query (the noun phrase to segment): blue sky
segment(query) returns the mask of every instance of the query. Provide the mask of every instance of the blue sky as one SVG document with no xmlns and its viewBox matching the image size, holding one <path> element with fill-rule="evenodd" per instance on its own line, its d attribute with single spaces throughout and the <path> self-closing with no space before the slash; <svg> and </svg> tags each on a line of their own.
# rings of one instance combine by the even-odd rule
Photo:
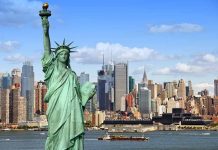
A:
<svg viewBox="0 0 218 150">
<path fill-rule="evenodd" d="M 67 42 L 73 41 L 79 52 L 71 55 L 71 65 L 78 75 L 84 71 L 90 74 L 91 81 L 96 81 L 97 77 L 97 70 L 101 69 L 102 59 L 102 54 L 104 53 L 106 63 L 112 60 L 116 62 L 129 62 L 129 75 L 132 75 L 137 81 L 141 80 L 144 68 L 145 68 L 148 78 L 154 80 L 154 82 L 161 83 L 168 81 L 178 80 L 182 78 L 187 81 L 192 80 L 195 89 L 200 90 L 205 88 L 209 89 L 211 94 L 213 93 L 213 80 L 218 77 L 218 1 L 216 0 L 179 0 L 175 1 L 169 0 L 88 0 L 74 0 L 68 1 L 48 0 L 49 8 L 52 12 L 52 15 L 49 19 L 50 23 L 50 33 L 52 46 L 55 46 L 54 41 L 61 43 L 65 37 Z M 43 80 L 43 75 L 40 60 L 43 50 L 42 32 L 41 21 L 38 12 L 41 8 L 43 1 L 37 0 L 0 0 L 0 72 L 10 72 L 14 68 L 21 68 L 24 61 L 29 59 L 33 62 L 36 80 Z"/>
</svg>

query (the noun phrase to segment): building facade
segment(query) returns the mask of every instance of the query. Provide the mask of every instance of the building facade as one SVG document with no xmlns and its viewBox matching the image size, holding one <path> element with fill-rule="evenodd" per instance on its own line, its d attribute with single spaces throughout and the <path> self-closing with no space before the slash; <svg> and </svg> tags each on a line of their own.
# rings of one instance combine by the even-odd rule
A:
<svg viewBox="0 0 218 150">
<path fill-rule="evenodd" d="M 26 111 L 27 117 L 27 121 L 31 121 L 33 120 L 34 108 L 34 74 L 33 67 L 31 63 L 32 62 L 24 62 L 24 63 L 22 67 L 21 82 L 21 96 L 25 97 L 27 101 L 26 104 L 26 105 L 27 113 Z"/>
<path fill-rule="evenodd" d="M 114 87 L 115 107 L 115 111 L 121 110 L 121 100 L 122 96 L 126 96 L 126 95 L 128 92 L 128 65 L 125 63 L 118 63 L 120 64 L 116 64 L 114 68 Z"/>
</svg>

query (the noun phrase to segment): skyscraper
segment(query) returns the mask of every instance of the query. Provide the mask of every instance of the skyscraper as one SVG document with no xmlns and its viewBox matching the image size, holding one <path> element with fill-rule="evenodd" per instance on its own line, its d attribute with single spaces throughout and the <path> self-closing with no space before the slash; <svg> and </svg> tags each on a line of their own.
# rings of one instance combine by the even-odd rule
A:
<svg viewBox="0 0 218 150">
<path fill-rule="evenodd" d="M 150 114 L 151 112 L 151 91 L 146 87 L 141 87 L 139 90 L 139 110 L 141 114 Z"/>
<path fill-rule="evenodd" d="M 10 123 L 17 123 L 26 122 L 26 100 L 25 98 L 20 96 L 20 87 L 17 87 L 14 85 L 11 90 L 10 97 Z"/>
<path fill-rule="evenodd" d="M 21 82 L 21 96 L 25 97 L 27 101 L 26 106 L 27 104 L 26 110 L 27 108 L 27 121 L 31 121 L 33 119 L 34 105 L 34 75 L 32 63 L 27 61 L 26 63 L 25 61 L 22 67 Z"/>
<path fill-rule="evenodd" d="M 112 69 L 113 67 L 109 65 L 107 65 L 101 68 L 104 68 L 98 72 L 98 76 L 97 91 L 97 97 L 99 104 L 99 110 L 113 110 L 112 103 L 113 105 L 112 98 L 113 98 L 112 94 L 114 83 L 114 74 Z"/>
<path fill-rule="evenodd" d="M 12 79 L 11 83 L 12 85 L 16 85 L 17 87 L 21 87 L 21 73 L 20 69 L 16 68 L 17 69 L 13 69 L 11 73 Z"/>
<path fill-rule="evenodd" d="M 121 110 L 121 100 L 122 96 L 125 96 L 128 92 L 128 65 L 124 63 L 119 63 L 115 65 L 114 70 L 114 91 L 115 97 L 114 95 L 115 99 L 115 110 L 118 111 L 116 110 Z"/>
<path fill-rule="evenodd" d="M 188 81 L 188 96 L 193 96 L 194 95 L 194 91 L 192 87 L 192 82 L 190 81 Z"/>
<path fill-rule="evenodd" d="M 131 76 L 129 76 L 129 92 L 130 92 L 134 89 L 135 83 L 135 81 L 133 77 Z"/>
<path fill-rule="evenodd" d="M 186 89 L 185 82 L 182 78 L 180 81 L 179 79 L 178 88 L 178 96 L 181 100 L 180 105 L 181 108 L 185 108 L 186 94 Z"/>
<path fill-rule="evenodd" d="M 10 98 L 9 100 L 10 94 L 10 89 L 1 89 L 1 117 L 2 123 L 7 124 L 9 123 L 9 111 L 10 113 L 9 108 Z"/>
<path fill-rule="evenodd" d="M 79 75 L 79 79 L 80 85 L 81 85 L 89 81 L 89 74 L 84 73 L 86 72 L 81 72 L 80 77 Z"/>
<path fill-rule="evenodd" d="M 215 79 L 214 82 L 214 95 L 215 97 L 218 96 L 218 79 Z"/>
<path fill-rule="evenodd" d="M 47 105 L 44 101 L 44 98 L 46 94 L 47 90 L 45 83 L 46 82 L 39 81 L 41 82 L 37 82 L 37 84 L 35 88 L 35 111 L 33 111 L 37 114 L 39 114 L 44 115 L 47 109 Z"/>
<path fill-rule="evenodd" d="M 142 79 L 142 83 L 145 83 L 145 87 L 148 87 L 148 81 L 147 76 L 144 68 L 143 78 Z"/>
<path fill-rule="evenodd" d="M 151 81 L 153 80 L 148 80 L 151 82 L 148 82 L 148 89 L 151 90 L 151 98 L 154 99 L 157 97 L 157 84 L 155 84 L 152 82 Z"/>
<path fill-rule="evenodd" d="M 9 73 L 4 73 L 2 77 L 2 88 L 5 89 L 10 89 L 11 85 L 11 77 Z"/>
</svg>

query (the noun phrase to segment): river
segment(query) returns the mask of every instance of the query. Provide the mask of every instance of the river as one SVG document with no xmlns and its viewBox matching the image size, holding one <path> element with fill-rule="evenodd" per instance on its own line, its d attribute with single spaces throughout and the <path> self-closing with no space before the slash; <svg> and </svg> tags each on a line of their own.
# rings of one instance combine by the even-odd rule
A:
<svg viewBox="0 0 218 150">
<path fill-rule="evenodd" d="M 99 141 L 96 139 L 106 133 L 103 131 L 87 131 L 85 135 L 85 150 L 218 150 L 218 131 L 158 131 L 145 133 L 144 136 L 151 138 L 148 142 L 134 141 Z M 37 131 L 0 131 L 0 150 L 43 150 L 47 134 L 47 132 Z M 141 133 L 124 133 L 129 136 L 141 136 Z"/>
</svg>

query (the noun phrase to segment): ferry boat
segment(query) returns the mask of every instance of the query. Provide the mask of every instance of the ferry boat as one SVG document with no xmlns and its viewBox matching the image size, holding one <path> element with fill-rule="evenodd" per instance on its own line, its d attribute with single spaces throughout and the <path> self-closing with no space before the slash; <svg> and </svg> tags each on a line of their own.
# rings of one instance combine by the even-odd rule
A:
<svg viewBox="0 0 218 150">
<path fill-rule="evenodd" d="M 97 138 L 99 139 L 97 140 L 105 140 L 114 141 L 121 140 L 124 141 L 122 140 L 126 141 L 124 140 L 133 141 L 147 141 L 150 139 L 147 137 L 142 136 L 140 137 L 129 136 L 117 135 L 109 135 L 108 132 L 105 136 Z"/>
</svg>

